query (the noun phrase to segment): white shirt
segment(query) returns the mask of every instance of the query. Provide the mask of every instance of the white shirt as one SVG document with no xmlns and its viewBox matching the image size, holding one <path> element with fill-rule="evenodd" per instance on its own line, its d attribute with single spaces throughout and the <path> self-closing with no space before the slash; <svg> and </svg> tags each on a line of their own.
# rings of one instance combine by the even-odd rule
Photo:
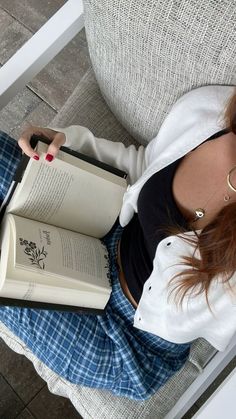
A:
<svg viewBox="0 0 236 419">
<path fill-rule="evenodd" d="M 120 223 L 123 227 L 128 224 L 137 208 L 138 196 L 145 182 L 155 173 L 185 155 L 215 133 L 225 128 L 224 111 L 228 101 L 235 91 L 234 86 L 206 86 L 195 89 L 181 97 L 172 108 L 163 123 L 159 132 L 146 148 L 140 146 L 137 151 L 133 145 L 126 147 L 122 144 L 95 137 L 87 128 L 79 126 L 72 126 L 64 129 L 58 128 L 53 128 L 65 133 L 67 146 L 124 170 L 128 173 L 130 183 L 124 196 L 120 216 Z M 209 308 L 204 294 L 197 295 L 184 299 L 182 306 L 178 306 L 174 300 L 174 295 L 170 293 L 172 285 L 169 284 L 170 279 L 185 268 L 180 264 L 182 256 L 192 255 L 193 247 L 178 235 L 163 239 L 157 247 L 153 265 L 153 271 L 144 286 L 143 293 L 134 317 L 134 326 L 157 335 L 169 341 L 177 343 L 187 343 L 199 337 L 206 338 L 217 350 L 224 350 L 236 330 L 236 289 L 234 294 L 230 293 L 221 282 L 219 278 L 212 283 L 208 295 L 211 311 Z M 236 284 L 236 273 L 230 280 L 232 285 Z M 190 232 L 185 234 L 194 235 Z"/>
</svg>

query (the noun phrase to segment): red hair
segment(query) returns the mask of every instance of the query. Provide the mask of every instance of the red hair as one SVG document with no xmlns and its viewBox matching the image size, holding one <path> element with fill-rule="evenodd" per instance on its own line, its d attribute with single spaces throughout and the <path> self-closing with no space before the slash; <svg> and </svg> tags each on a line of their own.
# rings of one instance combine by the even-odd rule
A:
<svg viewBox="0 0 236 419">
<path fill-rule="evenodd" d="M 188 268 L 174 277 L 171 281 L 176 280 L 175 286 L 171 292 L 176 290 L 176 297 L 181 304 L 184 298 L 189 291 L 195 295 L 205 293 L 206 299 L 208 304 L 208 291 L 213 280 L 219 280 L 219 275 L 221 281 L 231 289 L 230 279 L 236 270 L 236 203 L 234 202 L 224 207 L 217 215 L 212 222 L 207 225 L 198 235 L 195 231 L 196 239 L 190 239 L 183 237 L 186 241 L 194 242 L 195 251 L 192 257 L 183 256 L 183 264 Z M 236 90 L 228 104 L 225 113 L 225 120 L 227 128 L 236 135 Z M 201 259 L 196 258 L 197 249 L 200 253 Z"/>
</svg>

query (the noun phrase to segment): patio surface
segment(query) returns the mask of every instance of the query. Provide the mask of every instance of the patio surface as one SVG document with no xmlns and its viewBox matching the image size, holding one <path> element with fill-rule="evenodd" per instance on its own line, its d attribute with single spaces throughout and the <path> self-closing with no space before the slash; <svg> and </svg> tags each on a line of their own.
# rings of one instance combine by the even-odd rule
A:
<svg viewBox="0 0 236 419">
<path fill-rule="evenodd" d="M 85 34 L 83 29 L 54 60 L 30 82 L 28 86 L 11 101 L 0 113 L 0 129 L 17 138 L 26 122 L 41 126 L 46 126 L 60 109 L 88 68 L 90 63 Z M 46 383 L 36 373 L 32 364 L 23 356 L 17 354 L 8 348 L 0 338 L 0 419 L 82 419 L 69 400 L 52 394 L 48 391 Z M 56 12 L 65 2 L 61 0 L 0 0 L 0 67 L 6 62 L 34 32 L 38 30 L 52 14 Z M 190 419 L 204 402 L 236 364 L 235 358 L 217 380 L 182 419 Z"/>
</svg>

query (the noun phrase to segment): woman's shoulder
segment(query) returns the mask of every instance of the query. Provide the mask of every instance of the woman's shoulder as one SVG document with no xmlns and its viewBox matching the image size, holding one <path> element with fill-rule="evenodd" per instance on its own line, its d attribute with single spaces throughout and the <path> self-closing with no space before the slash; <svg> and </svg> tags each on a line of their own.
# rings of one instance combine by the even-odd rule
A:
<svg viewBox="0 0 236 419">
<path fill-rule="evenodd" d="M 188 101 L 202 100 L 206 100 L 206 99 L 214 102 L 223 100 L 228 99 L 235 93 L 236 87 L 236 86 L 230 85 L 232 86 L 226 85 L 205 85 L 207 86 L 202 86 L 194 88 L 191 90 L 187 92 L 185 92 L 181 95 L 179 97 L 175 104 L 177 105 L 179 102 Z"/>
</svg>

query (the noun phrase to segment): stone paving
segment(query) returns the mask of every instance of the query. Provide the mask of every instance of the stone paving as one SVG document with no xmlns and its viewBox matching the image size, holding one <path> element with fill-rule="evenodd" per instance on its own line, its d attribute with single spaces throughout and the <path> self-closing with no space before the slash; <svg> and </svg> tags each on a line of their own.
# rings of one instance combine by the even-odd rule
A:
<svg viewBox="0 0 236 419">
<path fill-rule="evenodd" d="M 0 128 L 13 136 L 17 138 L 25 122 L 44 126 L 48 124 L 64 103 L 87 70 L 90 64 L 86 40 L 85 32 L 83 29 L 54 59 L 28 84 L 26 88 L 13 99 L 0 113 Z M 0 0 L 0 26 L 1 30 L 0 35 L 0 66 L 4 64 L 32 35 L 35 31 L 39 29 L 51 15 L 65 3 L 65 1 L 59 0 L 47 1 L 49 0 L 24 0 L 19 2 L 16 0 Z"/>
</svg>

